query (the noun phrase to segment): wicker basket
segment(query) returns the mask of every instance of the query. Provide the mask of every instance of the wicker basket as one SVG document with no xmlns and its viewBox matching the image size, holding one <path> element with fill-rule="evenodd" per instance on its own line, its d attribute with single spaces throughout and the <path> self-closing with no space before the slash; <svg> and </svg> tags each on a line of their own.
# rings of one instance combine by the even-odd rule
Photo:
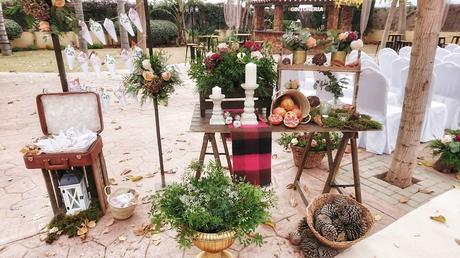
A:
<svg viewBox="0 0 460 258">
<path fill-rule="evenodd" d="M 307 222 L 310 228 L 313 232 L 316 238 L 322 243 L 332 248 L 337 249 L 344 249 L 349 247 L 365 238 L 368 235 L 372 228 L 374 223 L 374 219 L 370 211 L 363 205 L 352 198 L 344 195 L 329 193 L 316 196 L 308 206 L 306 210 L 307 214 Z M 367 230 L 365 234 L 356 240 L 339 242 L 329 240 L 321 235 L 319 232 L 317 232 L 314 226 L 314 212 L 318 209 L 324 205 L 328 203 L 332 203 L 337 195 L 345 198 L 348 202 L 353 204 L 359 207 L 363 214 L 364 220 L 367 226 Z"/>
<path fill-rule="evenodd" d="M 127 219 L 132 216 L 136 207 L 137 200 L 139 195 L 137 191 L 133 189 L 125 188 L 119 188 L 115 190 L 111 190 L 111 192 L 109 195 L 108 190 L 109 188 L 110 190 L 110 186 L 105 186 L 104 191 L 107 197 L 107 201 L 109 205 L 109 210 L 111 211 L 113 218 L 117 219 L 118 220 L 123 220 Z M 118 207 L 112 204 L 111 201 L 111 197 L 125 193 L 129 193 L 129 192 L 133 193 L 134 197 L 133 203 L 129 205 L 126 207 Z"/>
<path fill-rule="evenodd" d="M 271 107 L 271 111 L 280 104 L 281 100 L 283 96 L 290 96 L 293 100 L 299 107 L 302 113 L 302 118 L 301 116 L 302 123 L 307 123 L 309 122 L 311 118 L 310 113 L 310 104 L 308 100 L 304 94 L 297 90 L 286 90 L 284 91 L 279 91 L 274 94 Z"/>
<path fill-rule="evenodd" d="M 307 155 L 307 158 L 305 164 L 304 162 L 304 167 L 305 169 L 309 169 L 317 167 L 319 167 L 322 161 L 326 154 L 326 152 L 325 151 L 317 152 L 309 151 Z M 302 160 L 303 153 L 304 151 L 304 147 L 302 147 L 291 145 L 291 149 L 293 157 L 294 162 L 297 167 L 299 167 Z"/>
</svg>

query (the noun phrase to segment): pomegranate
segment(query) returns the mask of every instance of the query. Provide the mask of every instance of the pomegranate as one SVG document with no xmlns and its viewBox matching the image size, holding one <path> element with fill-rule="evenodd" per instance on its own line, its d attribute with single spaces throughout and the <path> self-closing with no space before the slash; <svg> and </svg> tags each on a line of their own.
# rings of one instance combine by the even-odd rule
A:
<svg viewBox="0 0 460 258">
<path fill-rule="evenodd" d="M 295 128 L 299 125 L 300 121 L 299 119 L 294 112 L 288 112 L 285 116 L 283 122 L 286 127 L 291 128 Z"/>
<path fill-rule="evenodd" d="M 298 106 L 296 104 L 294 108 L 291 112 L 294 112 L 299 120 L 302 116 L 302 112 Z"/>
<path fill-rule="evenodd" d="M 282 116 L 278 114 L 271 114 L 268 119 L 270 123 L 270 124 L 275 125 L 280 125 L 283 121 L 283 116 Z"/>
<path fill-rule="evenodd" d="M 290 111 L 294 109 L 295 105 L 295 104 L 291 97 L 288 96 L 284 96 L 281 101 L 280 106 L 286 110 L 286 111 Z"/>
<path fill-rule="evenodd" d="M 277 108 L 273 109 L 272 113 L 274 114 L 281 115 L 279 116 L 284 117 L 287 111 L 284 108 L 280 107 L 275 107 Z"/>
</svg>

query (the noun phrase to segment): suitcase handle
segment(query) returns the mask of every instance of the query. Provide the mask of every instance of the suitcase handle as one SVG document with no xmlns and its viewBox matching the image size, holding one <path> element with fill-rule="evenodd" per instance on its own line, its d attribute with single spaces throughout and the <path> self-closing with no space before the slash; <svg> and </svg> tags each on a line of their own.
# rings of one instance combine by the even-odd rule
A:
<svg viewBox="0 0 460 258">
<path fill-rule="evenodd" d="M 69 162 L 68 158 L 64 158 L 62 159 L 63 163 L 61 164 L 50 164 L 50 159 L 44 159 L 44 165 L 45 169 L 50 170 L 64 170 L 69 168 Z"/>
</svg>

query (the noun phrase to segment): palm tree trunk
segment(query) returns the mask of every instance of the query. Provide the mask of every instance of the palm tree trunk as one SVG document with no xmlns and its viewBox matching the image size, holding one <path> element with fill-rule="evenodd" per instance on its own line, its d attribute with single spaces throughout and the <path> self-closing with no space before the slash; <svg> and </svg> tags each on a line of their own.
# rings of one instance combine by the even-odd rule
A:
<svg viewBox="0 0 460 258">
<path fill-rule="evenodd" d="M 119 23 L 120 41 L 121 45 L 121 49 L 124 49 L 128 50 L 129 48 L 129 40 L 127 31 L 124 28 L 121 24 L 122 23 Z M 126 13 L 125 10 L 125 0 L 117 0 L 117 12 L 118 14 L 122 13 Z"/>
<path fill-rule="evenodd" d="M 389 171 L 386 176 L 386 180 L 391 183 L 400 187 L 406 187 L 412 184 L 412 176 L 417 163 L 416 158 L 420 145 L 420 138 L 424 116 L 426 109 L 433 69 L 434 62 L 439 33 L 442 25 L 442 16 L 445 6 L 445 0 L 419 0 L 417 8 L 415 34 L 412 48 L 412 52 L 404 99 L 402 116 L 395 150 Z"/>
<path fill-rule="evenodd" d="M 396 5 L 398 1 L 399 0 L 392 0 L 391 5 L 388 16 L 386 22 L 384 30 L 379 48 L 380 49 L 381 49 L 385 48 L 387 41 L 388 35 L 391 28 L 392 23 L 394 15 L 396 11 Z"/>
<path fill-rule="evenodd" d="M 407 16 L 406 7 L 406 0 L 399 0 L 399 11 L 398 30 L 398 34 L 402 34 L 402 39 L 405 39 L 406 25 Z"/>
<path fill-rule="evenodd" d="M 73 2 L 77 19 L 81 21 L 84 21 L 84 15 L 83 11 L 82 2 L 81 0 L 74 0 Z M 87 43 L 85 39 L 82 36 L 80 30 L 78 39 L 79 45 L 80 52 L 81 51 L 87 53 L 88 51 L 87 47 Z"/>
<path fill-rule="evenodd" d="M 176 17 L 178 28 L 179 35 L 178 36 L 178 43 L 179 45 L 183 45 L 186 44 L 185 22 L 185 4 L 183 0 L 177 0 L 177 10 Z"/>
<path fill-rule="evenodd" d="M 146 32 L 145 30 L 150 29 L 146 24 L 145 13 L 143 1 L 145 0 L 136 0 L 136 6 L 137 6 L 136 10 L 138 13 L 140 18 L 141 24 L 144 29 L 144 32 L 143 33 L 137 32 L 137 44 L 145 53 L 146 47 Z"/>
<path fill-rule="evenodd" d="M 11 47 L 6 31 L 3 14 L 2 4 L 0 2 L 0 43 L 2 55 L 7 56 L 8 56 L 12 55 L 12 51 Z"/>
</svg>

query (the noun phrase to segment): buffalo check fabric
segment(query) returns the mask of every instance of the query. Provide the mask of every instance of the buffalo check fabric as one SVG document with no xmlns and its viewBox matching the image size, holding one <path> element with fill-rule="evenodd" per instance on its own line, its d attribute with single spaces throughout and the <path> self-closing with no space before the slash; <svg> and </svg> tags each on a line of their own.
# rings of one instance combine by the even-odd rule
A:
<svg viewBox="0 0 460 258">
<path fill-rule="evenodd" d="M 271 131 L 265 123 L 260 123 L 256 126 L 245 126 L 238 128 L 232 128 L 231 132 L 232 142 L 233 164 L 233 168 L 235 176 L 244 178 L 247 181 L 255 185 L 266 186 L 271 185 L 271 162 L 272 136 Z"/>
</svg>

